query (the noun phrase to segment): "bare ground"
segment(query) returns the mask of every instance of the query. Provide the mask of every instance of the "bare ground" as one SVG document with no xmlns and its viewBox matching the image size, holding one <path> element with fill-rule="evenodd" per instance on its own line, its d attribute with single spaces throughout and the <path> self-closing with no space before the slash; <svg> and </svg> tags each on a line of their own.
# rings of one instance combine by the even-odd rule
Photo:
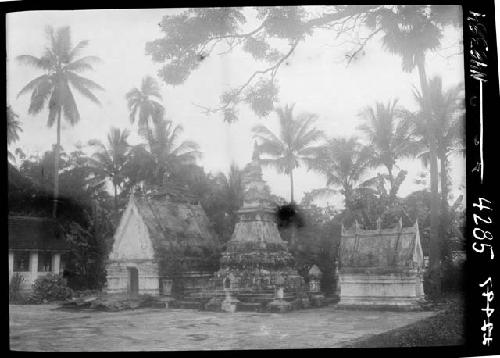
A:
<svg viewBox="0 0 500 358">
<path fill-rule="evenodd" d="M 296 348 L 331 348 L 348 346 L 361 339 L 411 324 L 436 314 L 438 312 L 396 312 L 337 310 L 333 306 L 316 309 L 296 311 L 284 314 L 266 313 L 250 313 L 240 312 L 232 314 L 180 309 L 141 309 L 120 312 L 72 311 L 58 309 L 56 305 L 10 305 L 10 344 L 12 350 L 35 351 L 127 351 L 216 350 L 277 349 Z"/>
</svg>

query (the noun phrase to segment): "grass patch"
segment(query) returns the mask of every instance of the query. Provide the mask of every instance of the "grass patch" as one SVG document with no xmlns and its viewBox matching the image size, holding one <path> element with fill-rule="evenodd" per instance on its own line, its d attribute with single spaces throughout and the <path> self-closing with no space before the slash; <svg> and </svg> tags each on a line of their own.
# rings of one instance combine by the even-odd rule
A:
<svg viewBox="0 0 500 358">
<path fill-rule="evenodd" d="M 393 347 L 415 347 L 438 346 L 456 346 L 465 344 L 464 308 L 463 298 L 454 296 L 445 298 L 438 302 L 431 303 L 432 309 L 442 311 L 436 315 L 401 328 L 396 329 L 380 334 L 371 336 L 346 346 L 346 348 L 370 348 Z"/>
</svg>

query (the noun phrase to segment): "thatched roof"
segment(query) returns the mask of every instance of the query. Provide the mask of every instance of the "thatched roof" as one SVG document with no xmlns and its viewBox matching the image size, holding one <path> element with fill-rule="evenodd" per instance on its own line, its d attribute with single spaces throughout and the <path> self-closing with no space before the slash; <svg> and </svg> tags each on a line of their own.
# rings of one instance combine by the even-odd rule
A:
<svg viewBox="0 0 500 358">
<path fill-rule="evenodd" d="M 169 245 L 196 248 L 216 245 L 216 240 L 211 228 L 210 223 L 201 205 L 197 204 L 193 204 L 189 201 L 173 200 L 169 195 L 156 192 L 149 195 L 136 193 L 131 196 L 131 200 L 137 208 L 140 215 L 147 227 L 149 235 L 155 247 L 158 248 L 162 246 L 171 247 Z"/>
<path fill-rule="evenodd" d="M 396 227 L 383 229 L 369 230 L 364 230 L 357 226 L 349 230 L 342 228 L 342 232 L 340 250 L 340 258 L 341 270 L 357 269 L 374 270 L 397 268 L 420 268 L 423 263 L 423 257 L 418 226 L 418 222 L 412 227 L 407 227 L 403 228 L 400 222 Z"/>
</svg>

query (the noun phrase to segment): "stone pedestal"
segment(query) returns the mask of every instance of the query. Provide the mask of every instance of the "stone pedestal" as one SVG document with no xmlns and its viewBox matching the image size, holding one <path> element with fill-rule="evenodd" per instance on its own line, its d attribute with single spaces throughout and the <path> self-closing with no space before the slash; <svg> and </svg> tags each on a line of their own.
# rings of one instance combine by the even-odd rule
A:
<svg viewBox="0 0 500 358">
<path fill-rule="evenodd" d="M 222 301 L 221 305 L 221 309 L 223 312 L 227 312 L 232 313 L 236 312 L 237 306 L 240 301 L 237 299 L 233 297 L 228 293 L 227 294 L 224 300 Z"/>
<path fill-rule="evenodd" d="M 323 294 L 319 293 L 312 293 L 311 295 L 310 293 L 309 299 L 311 306 L 316 307 L 320 307 L 325 305 L 325 297 Z"/>
<path fill-rule="evenodd" d="M 269 303 L 267 307 L 270 312 L 277 312 L 281 313 L 290 311 L 292 308 L 292 304 L 282 299 L 276 299 Z"/>
<path fill-rule="evenodd" d="M 424 298 L 421 275 L 417 272 L 409 272 L 387 273 L 380 272 L 378 273 L 352 273 L 344 272 L 341 276 L 341 284 L 342 288 L 341 299 L 339 303 L 340 306 L 368 306 L 384 308 L 415 309 L 420 308 L 420 303 Z"/>
</svg>

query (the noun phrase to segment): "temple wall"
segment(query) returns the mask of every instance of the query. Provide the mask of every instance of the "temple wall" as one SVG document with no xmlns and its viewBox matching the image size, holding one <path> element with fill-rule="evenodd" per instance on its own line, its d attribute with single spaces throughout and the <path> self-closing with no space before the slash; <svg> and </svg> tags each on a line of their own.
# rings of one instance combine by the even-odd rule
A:
<svg viewBox="0 0 500 358">
<path fill-rule="evenodd" d="M 411 306 L 415 305 L 417 300 L 423 299 L 423 280 L 422 275 L 416 272 L 412 272 L 407 274 L 396 273 L 390 274 L 379 274 L 341 273 L 340 277 L 341 293 L 340 305 L 382 305 Z"/>
<path fill-rule="evenodd" d="M 160 279 L 158 267 L 158 264 L 151 260 L 123 260 L 121 261 L 111 261 L 106 265 L 107 275 L 107 283 L 105 291 L 110 294 L 117 293 L 129 293 L 130 276 L 128 267 L 136 268 L 138 272 L 138 293 L 141 294 L 160 295 Z"/>
<path fill-rule="evenodd" d="M 148 229 L 138 213 L 136 208 L 134 205 L 130 205 L 121 222 L 114 239 L 114 244 L 111 252 L 109 256 L 110 260 L 128 260 L 132 259 L 137 260 L 146 260 L 154 258 L 154 252 L 152 243 L 149 237 Z"/>
</svg>

